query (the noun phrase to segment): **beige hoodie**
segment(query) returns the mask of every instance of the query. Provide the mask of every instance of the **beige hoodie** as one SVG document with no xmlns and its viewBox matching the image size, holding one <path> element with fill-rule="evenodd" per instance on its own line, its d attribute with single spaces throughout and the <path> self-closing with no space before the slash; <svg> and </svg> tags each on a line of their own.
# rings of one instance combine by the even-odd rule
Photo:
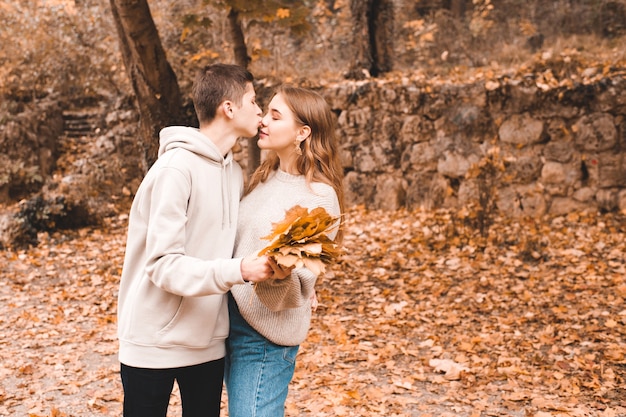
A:
<svg viewBox="0 0 626 417">
<path fill-rule="evenodd" d="M 146 175 L 135 196 L 129 217 L 127 244 L 119 291 L 118 310 L 119 361 L 129 366 L 155 369 L 188 366 L 222 358 L 225 354 L 225 340 L 228 335 L 228 315 L 225 294 L 234 285 L 244 283 L 240 269 L 241 258 L 231 259 L 236 231 L 238 207 L 243 188 L 243 175 L 240 167 L 233 159 L 232 151 L 223 157 L 213 143 L 196 129 L 188 127 L 169 127 L 161 130 L 159 157 Z"/>
</svg>

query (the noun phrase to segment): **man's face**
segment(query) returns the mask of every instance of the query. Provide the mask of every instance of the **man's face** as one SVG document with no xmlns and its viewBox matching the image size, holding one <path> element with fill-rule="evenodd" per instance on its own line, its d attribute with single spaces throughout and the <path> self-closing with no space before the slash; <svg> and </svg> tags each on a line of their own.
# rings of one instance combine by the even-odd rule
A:
<svg viewBox="0 0 626 417">
<path fill-rule="evenodd" d="M 235 118 L 238 127 L 241 132 L 240 136 L 248 138 L 254 137 L 258 132 L 259 127 L 260 127 L 262 112 L 256 101 L 256 94 L 252 84 L 248 83 L 240 106 L 235 106 L 236 109 Z"/>
</svg>

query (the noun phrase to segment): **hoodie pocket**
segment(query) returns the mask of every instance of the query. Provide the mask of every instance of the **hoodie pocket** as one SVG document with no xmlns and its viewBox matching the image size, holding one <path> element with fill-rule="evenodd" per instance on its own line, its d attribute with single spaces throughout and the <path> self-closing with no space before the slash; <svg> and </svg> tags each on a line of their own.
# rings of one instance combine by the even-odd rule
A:
<svg viewBox="0 0 626 417">
<path fill-rule="evenodd" d="M 225 339 L 228 335 L 228 313 L 224 299 L 225 295 L 214 295 L 202 297 L 183 298 L 174 316 L 158 333 L 159 346 L 184 346 L 194 348 L 201 348 L 209 346 L 214 340 Z"/>
</svg>

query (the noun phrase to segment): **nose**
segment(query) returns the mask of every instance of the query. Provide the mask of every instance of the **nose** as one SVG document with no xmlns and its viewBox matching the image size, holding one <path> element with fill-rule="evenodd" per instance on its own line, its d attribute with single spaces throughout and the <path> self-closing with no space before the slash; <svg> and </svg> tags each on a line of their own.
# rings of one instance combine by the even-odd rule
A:
<svg viewBox="0 0 626 417">
<path fill-rule="evenodd" d="M 267 126 L 267 121 L 266 123 L 268 115 L 267 114 L 263 117 L 262 117 L 261 121 L 261 125 L 265 127 Z"/>
</svg>

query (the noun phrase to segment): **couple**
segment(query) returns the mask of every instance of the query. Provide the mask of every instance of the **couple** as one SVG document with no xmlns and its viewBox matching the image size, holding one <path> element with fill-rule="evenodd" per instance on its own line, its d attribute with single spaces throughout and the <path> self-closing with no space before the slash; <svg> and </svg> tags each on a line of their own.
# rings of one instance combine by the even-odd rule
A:
<svg viewBox="0 0 626 417">
<path fill-rule="evenodd" d="M 332 217 L 339 217 L 343 206 L 342 173 L 335 133 L 334 116 L 324 99 L 314 91 L 288 86 L 279 86 L 264 117 L 255 99 L 252 74 L 235 65 L 216 64 L 205 67 L 196 77 L 192 91 L 194 106 L 201 127 L 167 127 L 161 131 L 159 156 L 138 188 L 129 216 L 128 237 L 118 299 L 118 328 L 125 417 L 165 417 L 175 379 L 179 385 L 184 417 L 219 416 L 223 379 L 228 391 L 230 417 L 282 417 L 289 383 L 293 376 L 298 345 L 305 339 L 310 323 L 316 275 L 304 267 L 286 271 L 270 258 L 256 255 L 269 242 L 262 240 L 295 204 L 308 208 L 323 207 Z M 242 170 L 233 159 L 232 148 L 239 137 L 253 137 L 259 132 L 258 147 L 269 152 L 244 189 Z"/>
</svg>

